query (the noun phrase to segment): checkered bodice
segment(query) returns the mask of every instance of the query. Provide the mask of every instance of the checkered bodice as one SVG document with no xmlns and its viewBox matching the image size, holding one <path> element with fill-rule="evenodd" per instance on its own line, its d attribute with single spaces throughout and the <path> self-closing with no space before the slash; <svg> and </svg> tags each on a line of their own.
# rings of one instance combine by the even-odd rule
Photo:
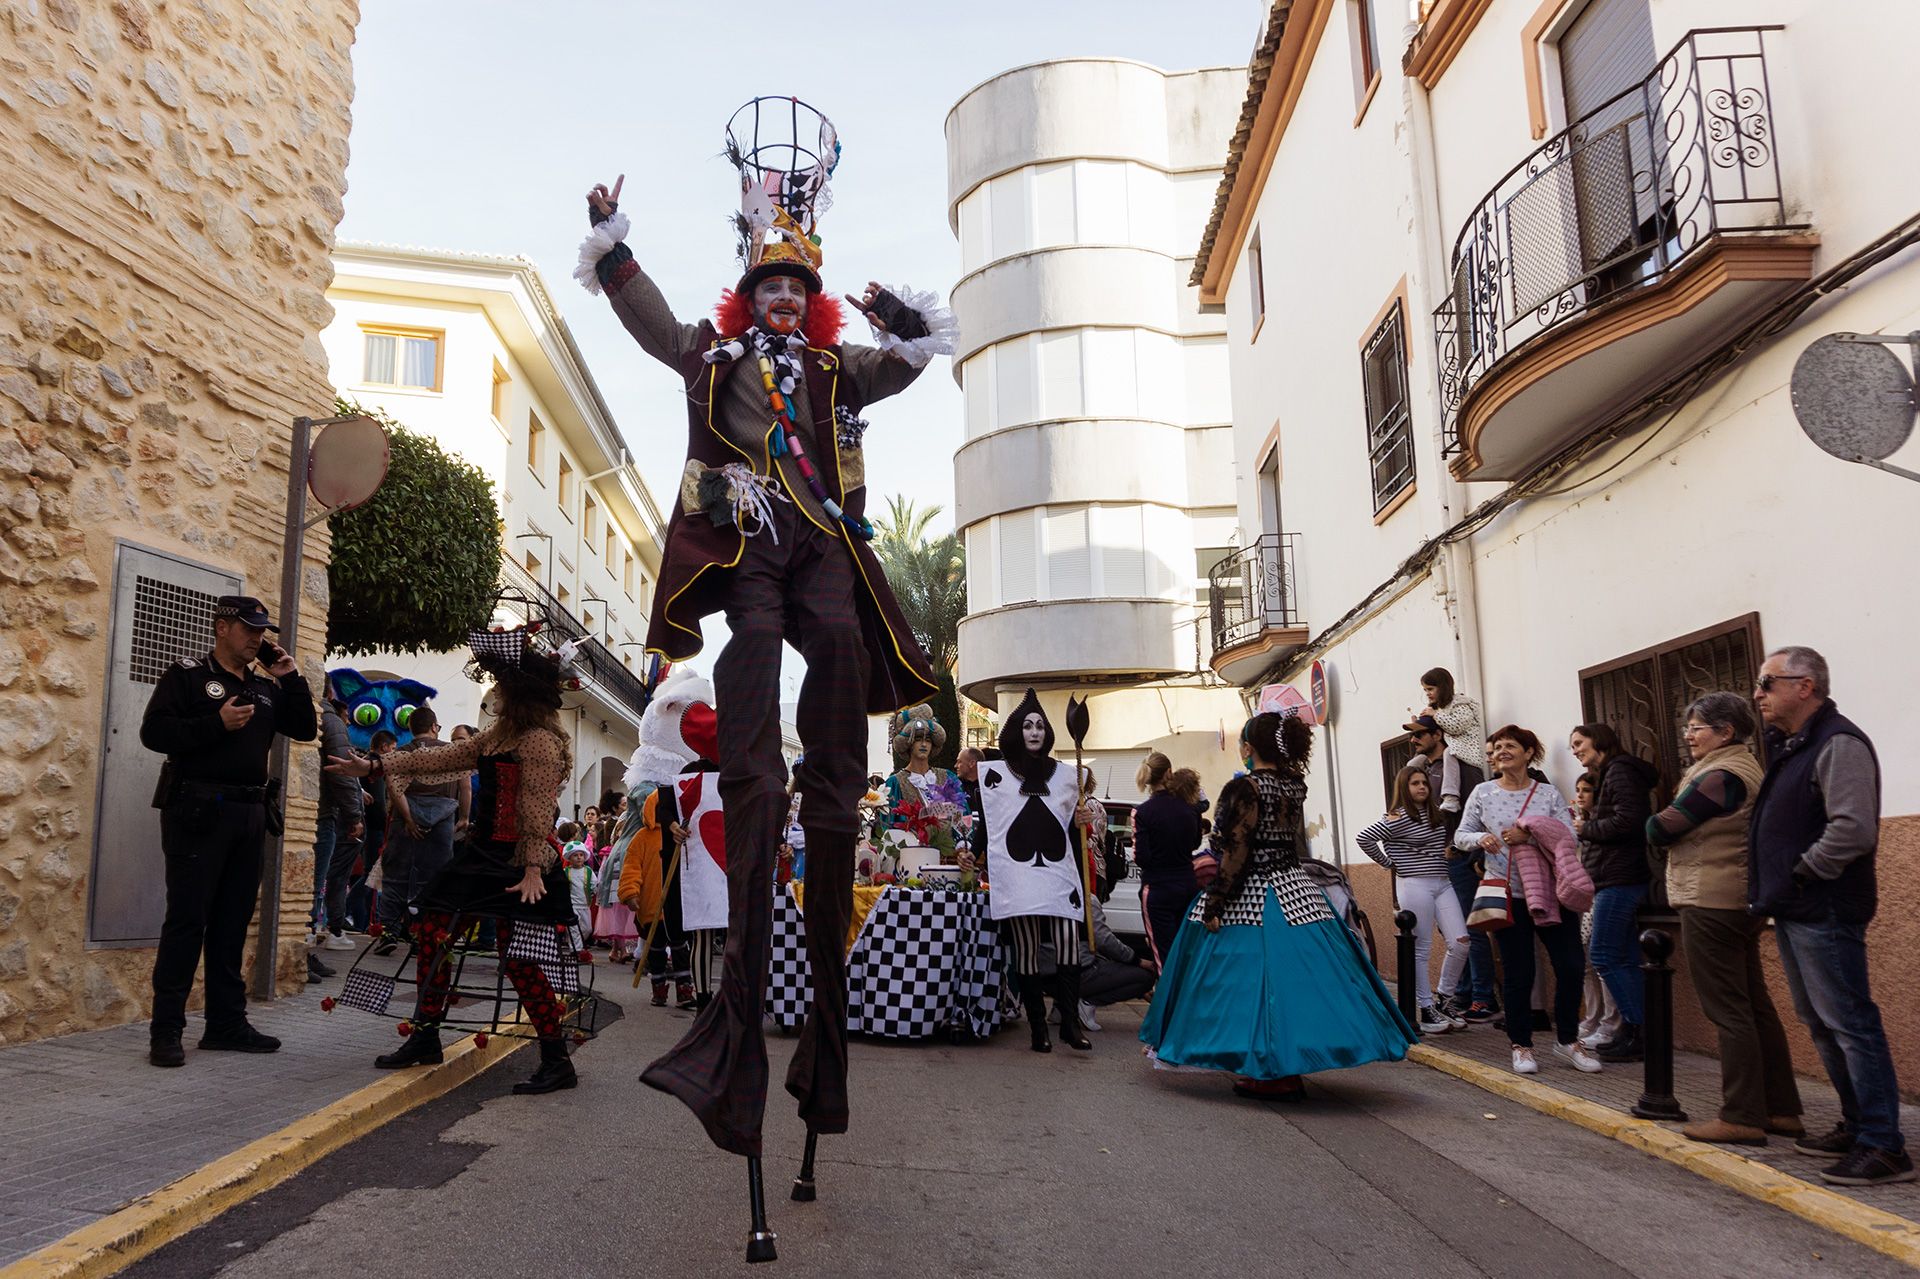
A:
<svg viewBox="0 0 1920 1279">
<path fill-rule="evenodd" d="M 1305 782 L 1294 774 L 1262 769 L 1252 772 L 1251 778 L 1259 798 L 1259 812 L 1251 841 L 1251 858 L 1254 869 L 1286 869 L 1298 867 L 1301 850 L 1295 846 L 1295 836 L 1307 791 Z"/>
</svg>

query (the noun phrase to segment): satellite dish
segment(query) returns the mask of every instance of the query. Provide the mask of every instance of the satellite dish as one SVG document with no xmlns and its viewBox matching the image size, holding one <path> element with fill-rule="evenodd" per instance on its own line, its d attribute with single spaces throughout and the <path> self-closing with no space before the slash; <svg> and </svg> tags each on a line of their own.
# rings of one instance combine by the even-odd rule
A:
<svg viewBox="0 0 1920 1279">
<path fill-rule="evenodd" d="M 1816 340 L 1798 358 L 1791 377 L 1791 402 L 1801 429 L 1820 449 L 1842 460 L 1877 464 L 1897 452 L 1910 438 L 1916 409 L 1914 381 L 1903 363 L 1884 343 L 1906 343 L 1909 339 L 1836 332 Z"/>
<path fill-rule="evenodd" d="M 308 459 L 308 486 L 315 499 L 330 513 L 353 509 L 369 501 L 386 477 L 389 463 L 388 435 L 384 426 L 372 417 L 362 415 L 331 422 L 311 444 Z"/>
</svg>

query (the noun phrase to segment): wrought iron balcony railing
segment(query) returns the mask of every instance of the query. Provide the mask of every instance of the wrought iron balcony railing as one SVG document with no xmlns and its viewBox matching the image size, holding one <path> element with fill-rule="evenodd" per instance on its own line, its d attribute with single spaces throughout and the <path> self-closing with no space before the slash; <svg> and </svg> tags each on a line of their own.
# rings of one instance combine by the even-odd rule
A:
<svg viewBox="0 0 1920 1279">
<path fill-rule="evenodd" d="M 1294 553 L 1296 534 L 1265 534 L 1215 564 L 1210 571 L 1209 603 L 1214 654 L 1259 638 L 1267 630 L 1300 626 L 1294 591 Z"/>
<path fill-rule="evenodd" d="M 589 680 L 607 696 L 630 710 L 636 718 L 644 712 L 650 699 L 650 693 L 644 681 L 620 661 L 616 654 L 597 638 L 590 634 L 569 609 L 519 565 L 508 559 L 502 559 L 502 587 L 526 597 L 544 611 L 548 624 L 571 639 L 580 641 L 578 660 Z"/>
<path fill-rule="evenodd" d="M 1451 453 L 1461 451 L 1459 408 L 1481 379 L 1510 353 L 1547 332 L 1668 275 L 1718 235 L 1731 232 L 1787 229 L 1764 44 L 1773 27 L 1692 30 L 1646 79 L 1571 124 L 1514 167 L 1481 201 L 1458 236 L 1452 258 L 1452 293 L 1435 314 L 1438 371 Z"/>
</svg>

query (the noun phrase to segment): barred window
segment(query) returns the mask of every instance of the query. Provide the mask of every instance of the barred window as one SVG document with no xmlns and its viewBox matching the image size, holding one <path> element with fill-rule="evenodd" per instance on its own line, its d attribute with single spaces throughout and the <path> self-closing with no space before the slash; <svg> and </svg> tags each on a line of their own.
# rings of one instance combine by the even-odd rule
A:
<svg viewBox="0 0 1920 1279">
<path fill-rule="evenodd" d="M 1362 353 L 1364 391 L 1374 512 L 1378 513 L 1414 483 L 1415 475 L 1408 389 L 1407 351 L 1402 307 L 1397 299 L 1387 316 L 1364 345 Z"/>
<path fill-rule="evenodd" d="M 1724 623 L 1579 672 L 1583 711 L 1587 722 L 1605 723 L 1616 731 L 1625 749 L 1659 766 L 1665 788 L 1669 792 L 1692 761 L 1682 736 L 1687 705 L 1707 692 L 1724 691 L 1750 695 L 1764 656 L 1757 612 Z M 1762 750 L 1757 732 L 1752 747 L 1758 755 Z"/>
</svg>

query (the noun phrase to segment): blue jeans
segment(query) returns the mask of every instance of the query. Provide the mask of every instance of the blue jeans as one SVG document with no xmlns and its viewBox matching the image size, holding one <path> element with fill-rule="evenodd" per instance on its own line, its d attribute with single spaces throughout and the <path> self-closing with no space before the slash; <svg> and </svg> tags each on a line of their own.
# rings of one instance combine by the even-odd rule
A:
<svg viewBox="0 0 1920 1279">
<path fill-rule="evenodd" d="M 341 829 L 338 815 L 324 811 L 317 817 L 314 851 L 315 898 L 312 916 L 315 931 L 344 930 L 346 923 L 346 903 L 349 874 L 362 840 L 345 836 Z"/>
<path fill-rule="evenodd" d="M 1841 1102 L 1843 1123 L 1859 1145 L 1898 1153 L 1905 1148 L 1898 1121 L 1899 1101 L 1895 1071 L 1879 1011 L 1870 994 L 1864 924 L 1850 924 L 1828 919 L 1816 921 L 1776 920 L 1776 939 L 1797 1014 L 1807 1028 Z"/>
<path fill-rule="evenodd" d="M 1644 976 L 1639 964 L 1638 931 L 1636 913 L 1646 897 L 1648 884 L 1604 887 L 1596 891 L 1592 906 L 1592 923 L 1589 953 L 1593 968 L 1612 995 L 1624 1022 L 1638 1027 L 1644 1020 Z"/>
<path fill-rule="evenodd" d="M 1487 933 L 1472 930 L 1469 934 L 1469 978 L 1471 989 L 1471 1002 L 1491 1007 L 1493 1002 L 1495 973 L 1492 944 Z M 1480 876 L 1471 858 L 1463 856 L 1446 861 L 1448 877 L 1461 904 L 1463 915 L 1470 913 L 1472 901 L 1480 881 Z"/>
<path fill-rule="evenodd" d="M 382 882 L 375 914 L 382 925 L 393 929 L 407 920 L 407 907 L 452 858 L 457 801 L 443 796 L 411 796 L 405 799 L 423 832 L 419 840 L 409 835 L 403 823 L 392 823 L 382 857 Z"/>
</svg>

